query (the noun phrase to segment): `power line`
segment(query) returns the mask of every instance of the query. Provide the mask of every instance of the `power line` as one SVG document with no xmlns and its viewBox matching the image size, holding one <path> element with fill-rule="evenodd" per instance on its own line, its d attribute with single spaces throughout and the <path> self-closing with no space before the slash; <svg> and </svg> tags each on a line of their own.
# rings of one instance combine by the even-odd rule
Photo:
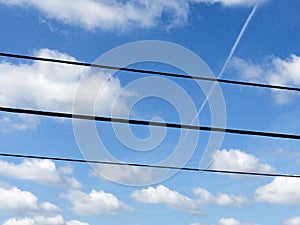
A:
<svg viewBox="0 0 300 225">
<path fill-rule="evenodd" d="M 64 64 L 80 66 L 97 68 L 113 70 L 117 70 L 135 73 L 158 75 L 162 76 L 189 79 L 207 81 L 214 82 L 218 82 L 228 84 L 247 86 L 275 89 L 291 91 L 300 91 L 300 88 L 296 87 L 285 86 L 279 85 L 275 85 L 259 83 L 242 81 L 238 81 L 226 79 L 214 78 L 191 75 L 188 75 L 158 71 L 139 69 L 124 67 L 113 66 L 97 64 L 81 62 L 76 61 L 64 60 L 49 58 L 31 56 L 25 55 L 15 54 L 0 52 L 0 56 L 5 57 L 22 59 L 47 62 Z"/>
<path fill-rule="evenodd" d="M 69 162 L 80 163 L 89 163 L 107 165 L 123 166 L 138 167 L 150 168 L 161 169 L 169 169 L 173 170 L 190 171 L 202 172 L 219 173 L 226 174 L 245 175 L 256 176 L 279 177 L 300 178 L 300 175 L 285 174 L 275 173 L 267 173 L 253 172 L 241 171 L 225 170 L 209 169 L 205 169 L 189 167 L 183 167 L 169 166 L 150 164 L 129 163 L 121 162 L 102 161 L 92 160 L 79 159 L 69 158 L 54 157 L 30 155 L 19 154 L 1 153 L 0 152 L 0 156 L 5 157 L 23 158 L 38 159 Z"/>
<path fill-rule="evenodd" d="M 57 112 L 46 111 L 27 109 L 16 108 L 4 107 L 0 107 L 0 111 L 11 113 L 24 114 L 53 117 L 65 118 L 74 119 L 91 120 L 105 122 L 118 123 L 147 126 L 147 125 L 159 127 L 165 127 L 178 129 L 182 129 L 208 131 L 228 133 L 235 134 L 256 136 L 277 138 L 288 139 L 300 140 L 300 135 L 292 134 L 280 133 L 266 132 L 250 130 L 245 130 L 225 128 L 212 127 L 208 126 L 192 125 L 175 123 L 167 123 L 151 121 L 128 119 L 110 117 L 96 116 L 90 115 L 76 114 Z"/>
</svg>

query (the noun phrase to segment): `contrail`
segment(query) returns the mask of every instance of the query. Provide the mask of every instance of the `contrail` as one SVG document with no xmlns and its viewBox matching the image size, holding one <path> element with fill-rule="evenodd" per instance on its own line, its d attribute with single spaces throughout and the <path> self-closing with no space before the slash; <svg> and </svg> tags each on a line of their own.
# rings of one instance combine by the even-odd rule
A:
<svg viewBox="0 0 300 225">
<path fill-rule="evenodd" d="M 241 39 L 250 22 L 256 11 L 257 7 L 257 5 L 255 5 L 252 10 L 244 24 L 233 46 L 232 47 L 230 52 L 217 78 L 220 78 L 223 74 L 227 67 L 232 57 L 236 50 L 237 46 L 238 46 Z"/>
<path fill-rule="evenodd" d="M 230 61 L 236 50 L 237 46 L 238 46 L 240 41 L 243 36 L 244 33 L 248 26 L 256 11 L 258 4 L 256 4 L 251 11 L 244 24 L 232 47 L 228 56 L 220 72 L 217 77 L 218 78 L 220 78 L 223 74 L 227 67 Z M 195 121 L 195 120 L 199 115 L 203 109 L 211 95 L 215 87 L 216 83 L 214 83 L 212 87 L 210 89 L 205 99 L 202 104 L 197 113 L 194 117 L 192 121 L 192 125 Z M 187 137 L 187 133 L 184 134 L 186 135 L 182 138 L 184 139 Z M 209 166 L 208 164 L 207 169 Z"/>
<path fill-rule="evenodd" d="M 246 20 L 238 36 L 235 41 L 227 58 L 220 72 L 217 77 L 218 78 L 220 78 L 223 74 L 227 67 L 232 57 L 236 50 L 237 46 L 238 46 L 243 35 L 248 26 L 256 11 L 258 4 L 256 4 L 253 8 Z M 215 82 L 209 91 L 206 97 L 198 111 L 194 118 L 194 119 L 199 116 L 199 115 L 203 109 L 211 95 L 215 87 L 216 83 Z M 191 121 L 194 122 L 194 121 L 195 120 Z"/>
<path fill-rule="evenodd" d="M 251 11 L 246 20 L 242 28 L 233 45 L 225 62 L 220 72 L 217 77 L 218 78 L 220 78 L 223 74 L 226 69 L 236 50 L 236 49 L 240 42 L 242 37 L 243 37 L 244 33 L 248 26 L 255 13 L 258 6 L 258 4 L 256 4 Z M 213 83 L 213 84 L 208 93 L 206 97 L 198 111 L 193 120 L 192 122 L 193 124 L 195 120 L 199 115 L 205 106 L 209 99 L 217 83 Z M 211 166 L 207 164 L 206 168 L 208 168 Z M 209 163 L 211 164 L 213 162 Z M 206 154 L 205 152 L 204 154 Z M 204 155 L 203 156 L 204 158 Z"/>
</svg>

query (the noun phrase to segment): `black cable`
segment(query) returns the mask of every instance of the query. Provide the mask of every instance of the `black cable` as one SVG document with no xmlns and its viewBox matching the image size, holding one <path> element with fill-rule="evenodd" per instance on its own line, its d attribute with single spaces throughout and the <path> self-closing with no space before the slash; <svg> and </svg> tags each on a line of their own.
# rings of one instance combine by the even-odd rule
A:
<svg viewBox="0 0 300 225">
<path fill-rule="evenodd" d="M 172 123 L 167 123 L 150 121 L 136 120 L 130 119 L 116 118 L 97 116 L 78 114 L 65 113 L 59 112 L 55 112 L 36 110 L 15 108 L 5 107 L 0 107 L 0 111 L 12 113 L 37 115 L 42 116 L 55 117 L 75 119 L 92 120 L 105 122 L 118 123 L 138 125 L 143 125 L 143 126 L 147 125 L 159 127 L 164 127 L 180 129 L 210 131 L 227 133 L 236 134 L 257 136 L 278 138 L 287 139 L 291 139 L 300 140 L 300 135 L 280 133 L 265 132 L 249 130 L 245 130 L 225 128 L 221 128 L 205 126 L 193 125 L 182 124 Z"/>
<path fill-rule="evenodd" d="M 213 78 L 190 75 L 192 76 L 182 74 L 157 71 L 149 70 L 137 69 L 124 67 L 112 66 L 97 64 L 65 60 L 54 59 L 50 58 L 38 57 L 23 55 L 17 54 L 13 54 L 0 52 L 0 56 L 5 57 L 24 59 L 28 60 L 41 61 L 47 62 L 64 64 L 80 66 L 99 68 L 113 70 L 118 70 L 127 72 L 157 75 L 171 77 L 190 79 L 206 81 L 217 82 L 229 84 L 258 87 L 265 88 L 285 90 L 292 91 L 300 91 L 300 88 L 287 86 L 275 85 L 259 83 L 250 82 L 242 81 L 237 81 L 226 79 Z"/>
<path fill-rule="evenodd" d="M 300 178 L 300 175 L 285 174 L 273 173 L 268 173 L 250 172 L 242 171 L 222 170 L 210 169 L 206 169 L 187 167 L 166 166 L 162 165 L 146 164 L 131 163 L 119 162 L 104 161 L 90 160 L 81 159 L 65 158 L 58 157 L 36 156 L 30 155 L 16 154 L 4 153 L 0 153 L 0 156 L 5 157 L 25 158 L 36 159 L 43 159 L 57 161 L 73 162 L 78 163 L 91 163 L 95 164 L 112 165 L 122 166 L 141 167 L 147 168 L 166 169 L 178 170 L 187 171 L 191 171 L 206 172 L 215 173 L 230 174 L 243 175 L 258 176 L 279 177 Z"/>
</svg>

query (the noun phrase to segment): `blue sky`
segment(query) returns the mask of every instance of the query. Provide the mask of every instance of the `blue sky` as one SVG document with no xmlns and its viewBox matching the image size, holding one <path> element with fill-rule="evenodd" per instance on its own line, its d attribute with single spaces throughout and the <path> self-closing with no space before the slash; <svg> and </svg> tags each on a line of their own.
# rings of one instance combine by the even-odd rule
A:
<svg viewBox="0 0 300 225">
<path fill-rule="evenodd" d="M 165 1 L 103 0 L 49 1 L 27 0 L 0 1 L 1 52 L 14 53 L 76 61 L 92 62 L 171 72 L 220 77 L 220 78 L 291 86 L 300 86 L 300 50 L 298 42 L 300 31 L 299 0 L 176 0 Z M 300 179 L 239 176 L 181 171 L 171 175 L 168 170 L 107 166 L 94 166 L 86 164 L 0 157 L 0 224 L 5 225 L 113 225 L 117 224 L 138 225 L 163 224 L 186 225 L 300 225 Z M 300 134 L 298 93 L 220 84 L 214 87 L 211 93 L 212 83 L 103 70 L 56 64 L 18 60 L 1 57 L 0 62 L 0 106 L 67 112 L 78 111 L 85 113 L 94 110 L 98 115 L 204 125 L 214 125 L 212 118 L 220 119 L 216 124 L 232 128 Z M 138 163 L 164 164 L 190 167 L 209 166 L 202 159 L 215 157 L 209 168 L 254 172 L 299 174 L 300 164 L 298 141 L 227 134 L 214 136 L 210 133 L 160 128 L 141 127 L 77 121 L 0 113 L 0 153 L 7 153 L 58 157 L 109 160 L 112 155 L 116 161 Z M 200 111 L 199 117 L 194 117 L 208 97 L 208 103 Z M 208 145 L 210 136 L 215 145 Z M 227 62 L 225 70 L 221 72 Z"/>
</svg>

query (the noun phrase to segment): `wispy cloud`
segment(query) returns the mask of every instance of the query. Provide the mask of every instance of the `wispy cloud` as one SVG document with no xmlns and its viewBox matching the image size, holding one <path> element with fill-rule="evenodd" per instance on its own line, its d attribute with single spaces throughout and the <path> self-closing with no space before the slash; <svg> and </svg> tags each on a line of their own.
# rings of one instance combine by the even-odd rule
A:
<svg viewBox="0 0 300 225">
<path fill-rule="evenodd" d="M 170 19 L 170 25 L 178 24 L 187 20 L 188 14 L 188 2 L 175 0 L 166 1 L 162 0 L 153 1 L 149 0 L 143 1 L 133 1 L 135 0 L 125 1 L 115 0 L 109 1 L 103 0 L 99 1 L 91 0 L 75 0 L 66 2 L 58 0 L 53 0 L 49 2 L 36 0 L 23 0 L 7 1 L 1 0 L 0 2 L 10 5 L 25 6 L 30 6 L 43 12 L 47 17 L 56 19 L 64 23 L 77 25 L 85 29 L 92 30 L 90 29 L 100 28 L 105 30 L 114 29 L 119 29 L 123 30 L 132 27 L 151 27 L 157 24 L 163 14 L 167 14 Z"/>
<path fill-rule="evenodd" d="M 142 168 L 129 166 L 109 165 L 100 165 L 94 168 L 97 170 L 93 173 L 96 175 L 102 174 L 100 175 L 107 179 L 116 182 L 129 182 L 139 184 L 137 183 L 144 182 L 149 182 L 152 180 L 153 172 L 154 171 L 149 168 Z"/>
<path fill-rule="evenodd" d="M 284 225 L 300 225 L 300 216 L 296 217 L 294 217 L 289 219 L 284 222 Z"/>
<path fill-rule="evenodd" d="M 162 23 L 167 24 L 167 26 L 174 26 L 188 22 L 190 4 L 201 3 L 213 4 L 220 3 L 228 7 L 240 5 L 251 6 L 258 3 L 264 2 L 264 0 L 167 0 L 169 1 L 159 0 L 154 1 L 150 0 L 139 1 L 133 0 L 124 1 L 118 0 L 113 0 L 109 1 L 103 0 L 75 0 L 66 2 L 58 0 L 47 1 L 31 0 L 16 0 L 12 1 L 0 0 L 0 3 L 22 7 L 25 6 L 29 6 L 42 12 L 49 18 L 55 19 L 64 23 L 76 25 L 88 30 L 99 28 L 106 30 L 117 29 L 122 30 L 126 30 L 131 27 L 136 27 L 147 28 L 155 26 Z M 165 21 L 163 17 L 168 17 Z"/>
<path fill-rule="evenodd" d="M 265 2 L 269 0 L 194 0 L 195 2 L 211 4 L 216 4 L 218 3 L 228 7 L 237 6 L 252 6 L 264 3 Z"/>
<path fill-rule="evenodd" d="M 276 57 L 266 57 L 265 61 L 261 63 L 255 63 L 250 60 L 245 60 L 241 58 L 234 58 L 230 66 L 232 70 L 236 72 L 239 76 L 250 81 L 263 82 L 270 84 L 279 85 L 300 85 L 300 56 L 292 54 L 289 58 L 283 59 Z M 277 103 L 284 104 L 282 103 L 287 103 L 291 100 L 291 96 L 285 92 L 276 90 L 278 91 L 273 91 L 275 96 Z"/>
<path fill-rule="evenodd" d="M 4 133 L 7 133 L 13 131 L 24 131 L 30 129 L 36 129 L 39 124 L 39 120 L 37 117 L 29 115 L 11 115 L 3 114 L 2 118 L 1 116 L 0 119 L 0 131 Z"/>
</svg>

